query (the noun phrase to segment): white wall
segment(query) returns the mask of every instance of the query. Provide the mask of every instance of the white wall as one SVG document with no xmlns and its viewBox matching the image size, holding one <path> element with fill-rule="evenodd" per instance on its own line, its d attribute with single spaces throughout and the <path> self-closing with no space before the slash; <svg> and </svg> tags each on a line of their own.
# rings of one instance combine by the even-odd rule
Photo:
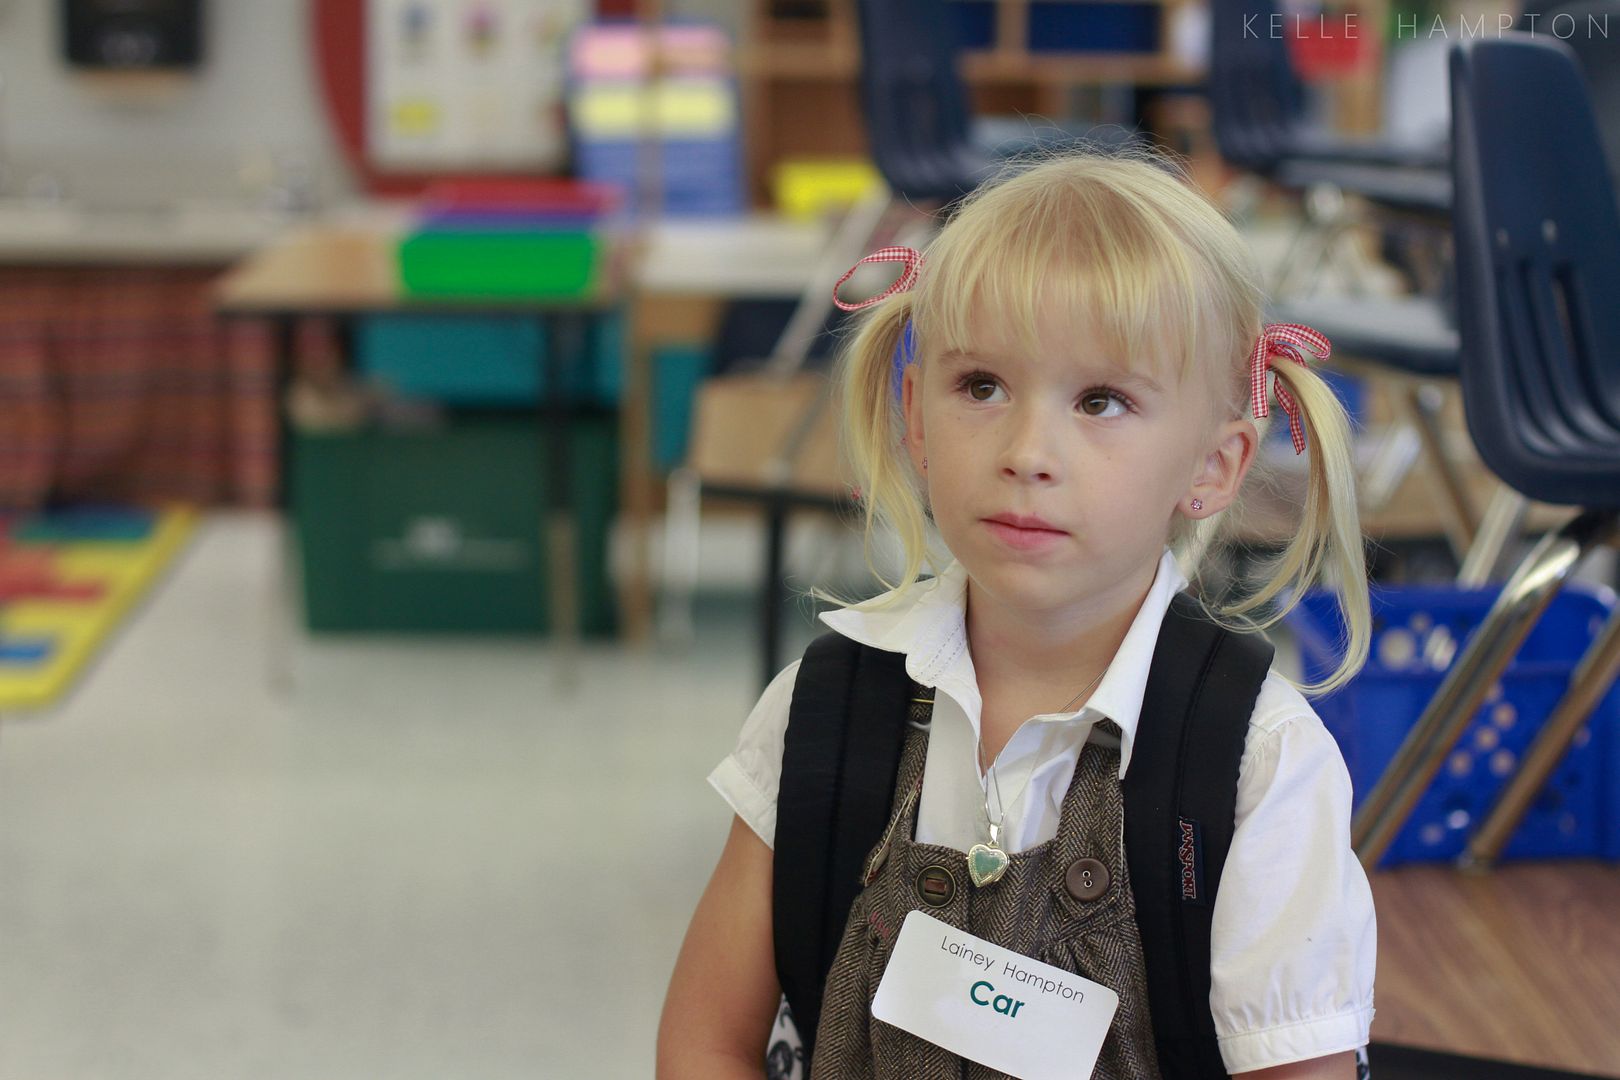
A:
<svg viewBox="0 0 1620 1080">
<path fill-rule="evenodd" d="M 138 101 L 77 74 L 62 60 L 57 0 L 0 0 L 0 167 L 0 194 L 14 195 L 31 183 L 37 187 L 59 181 L 68 196 L 98 204 L 147 205 L 181 197 L 261 197 L 274 160 L 306 162 L 326 199 L 350 188 L 348 173 L 328 126 L 317 88 L 304 0 L 206 0 L 205 64 L 197 75 L 162 100 Z"/>
</svg>

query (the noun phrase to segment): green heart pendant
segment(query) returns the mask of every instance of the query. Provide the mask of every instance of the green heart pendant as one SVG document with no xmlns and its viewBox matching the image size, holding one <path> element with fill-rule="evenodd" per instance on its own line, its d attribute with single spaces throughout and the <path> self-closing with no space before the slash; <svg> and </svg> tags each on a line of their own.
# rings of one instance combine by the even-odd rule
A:
<svg viewBox="0 0 1620 1080">
<path fill-rule="evenodd" d="M 999 880 L 1006 870 L 1010 862 L 1009 855 L 1000 849 L 982 844 L 975 844 L 968 853 L 968 869 L 970 877 L 975 886 L 983 886 Z"/>
</svg>

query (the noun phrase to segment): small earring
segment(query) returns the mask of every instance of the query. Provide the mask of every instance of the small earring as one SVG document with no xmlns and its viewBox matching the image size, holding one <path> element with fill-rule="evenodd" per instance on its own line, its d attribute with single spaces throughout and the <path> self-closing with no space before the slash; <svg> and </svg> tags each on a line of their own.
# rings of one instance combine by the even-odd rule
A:
<svg viewBox="0 0 1620 1080">
<path fill-rule="evenodd" d="M 1191 500 L 1191 508 L 1195 511 L 1200 511 L 1203 507 L 1202 499 L 1195 498 Z"/>
<path fill-rule="evenodd" d="M 926 456 L 922 459 L 922 467 L 925 471 L 928 466 L 928 460 Z"/>
</svg>

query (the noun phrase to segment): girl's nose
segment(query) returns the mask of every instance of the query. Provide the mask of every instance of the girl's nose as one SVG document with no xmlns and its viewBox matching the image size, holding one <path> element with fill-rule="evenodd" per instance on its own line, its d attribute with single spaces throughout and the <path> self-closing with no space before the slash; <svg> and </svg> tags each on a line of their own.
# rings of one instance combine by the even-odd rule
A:
<svg viewBox="0 0 1620 1080">
<path fill-rule="evenodd" d="M 1058 465 L 1051 439 L 1053 419 L 1042 415 L 1039 410 L 1029 409 L 1019 416 L 1009 418 L 1009 433 L 1001 456 L 1000 467 L 1003 475 L 1011 479 L 1023 479 L 1035 481 L 1051 481 L 1057 475 Z"/>
</svg>

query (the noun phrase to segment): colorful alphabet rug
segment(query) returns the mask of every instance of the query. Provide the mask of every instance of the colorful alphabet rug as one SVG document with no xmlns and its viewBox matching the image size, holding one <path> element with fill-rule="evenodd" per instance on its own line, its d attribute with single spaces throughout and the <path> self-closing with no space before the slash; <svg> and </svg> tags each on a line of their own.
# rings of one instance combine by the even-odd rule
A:
<svg viewBox="0 0 1620 1080">
<path fill-rule="evenodd" d="M 104 642 L 179 551 L 195 525 L 196 513 L 188 508 L 157 510 L 103 507 L 82 507 L 0 519 L 0 717 L 16 710 L 35 709 L 54 703 L 73 683 Z"/>
</svg>

